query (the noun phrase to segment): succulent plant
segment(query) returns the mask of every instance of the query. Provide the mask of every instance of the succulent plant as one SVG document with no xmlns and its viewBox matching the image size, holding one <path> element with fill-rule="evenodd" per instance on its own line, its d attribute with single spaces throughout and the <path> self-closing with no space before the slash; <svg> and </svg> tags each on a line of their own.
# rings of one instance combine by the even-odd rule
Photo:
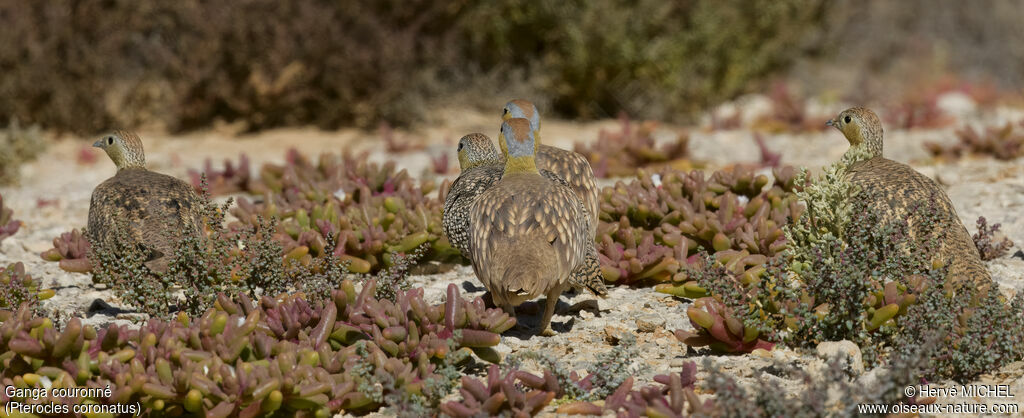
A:
<svg viewBox="0 0 1024 418">
<path fill-rule="evenodd" d="M 74 229 L 70 232 L 66 232 L 57 237 L 53 241 L 54 247 L 42 253 L 41 256 L 44 260 L 51 261 L 59 261 L 61 269 L 71 272 L 86 273 L 92 270 L 92 266 L 88 257 L 90 248 L 90 243 L 78 229 Z"/>
<path fill-rule="evenodd" d="M 745 326 L 742 319 L 734 315 L 732 310 L 719 301 L 711 297 L 696 299 L 693 305 L 687 308 L 687 314 L 696 332 L 681 330 L 675 331 L 675 335 L 678 340 L 692 347 L 710 346 L 715 351 L 730 353 L 748 352 L 758 349 L 770 350 L 774 347 L 773 343 L 760 339 L 759 331 L 756 327 Z"/>
<path fill-rule="evenodd" d="M 678 373 L 672 373 L 654 376 L 654 381 L 659 384 L 637 389 L 633 389 L 634 382 L 632 376 L 628 379 L 613 393 L 605 400 L 604 410 L 617 412 L 618 416 L 638 417 L 643 416 L 678 417 L 697 415 L 713 415 L 717 408 L 712 400 L 701 401 L 695 391 L 696 375 L 696 365 L 692 362 L 683 363 L 682 370 Z M 572 413 L 579 408 L 571 404 L 560 406 L 558 412 Z"/>
<path fill-rule="evenodd" d="M 554 399 L 564 396 L 565 392 L 558 380 L 548 369 L 540 376 L 513 368 L 502 372 L 497 365 L 491 365 L 483 382 L 468 376 L 462 376 L 461 401 L 451 401 L 441 405 L 441 412 L 454 417 L 495 416 L 501 415 L 518 416 L 534 416 Z M 609 394 L 598 402 L 571 400 L 560 405 L 555 412 L 559 414 L 576 415 L 601 415 L 608 411 L 624 417 L 652 416 L 671 417 L 680 417 L 692 414 L 712 414 L 715 410 L 715 404 L 710 400 L 702 402 L 695 392 L 696 366 L 692 361 L 684 364 L 681 372 L 654 376 L 657 385 L 634 389 L 634 377 L 628 376 Z M 591 375 L 580 380 L 574 374 L 574 384 L 589 390 Z"/>
<path fill-rule="evenodd" d="M 281 242 L 286 253 L 297 259 L 311 260 L 322 255 L 327 235 L 333 235 L 337 243 L 333 254 L 350 263 L 349 270 L 357 274 L 378 271 L 391 265 L 389 253 L 409 252 L 426 243 L 427 247 L 423 260 L 458 260 L 458 252 L 452 248 L 440 229 L 442 201 L 429 195 L 437 187 L 431 182 L 416 182 L 405 170 L 397 171 L 392 161 L 381 166 L 350 155 L 339 156 L 323 154 L 316 165 L 294 150 L 289 152 L 285 165 L 264 164 L 259 180 L 253 186 L 253 191 L 264 194 L 262 202 L 253 202 L 243 197 L 231 212 L 244 224 L 253 224 L 257 217 L 277 217 L 280 221 L 275 238 Z"/>
<path fill-rule="evenodd" d="M 692 263 L 691 257 L 701 248 L 718 251 L 735 250 L 771 257 L 786 247 L 782 227 L 802 210 L 795 198 L 795 171 L 789 167 L 772 170 L 776 180 L 769 188 L 769 178 L 738 166 L 735 172 L 718 171 L 706 179 L 702 171 L 683 173 L 676 171 L 649 172 L 642 169 L 636 179 L 627 184 L 621 181 L 603 190 L 598 238 L 598 250 L 606 280 L 626 284 L 643 282 L 664 283 L 657 290 L 672 294 L 682 294 L 684 285 L 689 282 L 682 267 Z"/>
<path fill-rule="evenodd" d="M 461 380 L 462 386 L 459 391 L 464 399 L 460 402 L 451 401 L 441 405 L 441 411 L 448 415 L 458 418 L 465 417 L 509 415 L 514 416 L 534 416 L 554 399 L 559 389 L 554 377 L 547 370 L 542 377 L 516 369 L 503 374 L 498 365 L 491 365 L 488 371 L 485 383 L 469 376 L 463 376 Z"/>
<path fill-rule="evenodd" d="M 483 300 L 466 301 L 459 296 L 458 288 L 452 283 L 445 304 L 430 306 L 422 300 L 422 289 L 399 293 L 395 302 L 373 299 L 375 283 L 371 280 L 360 291 L 348 280 L 323 303 L 310 304 L 300 295 L 277 299 L 263 297 L 257 305 L 242 293 L 235 301 L 220 294 L 216 307 L 193 319 L 183 314 L 170 321 L 152 319 L 138 329 L 111 324 L 98 332 L 75 317 L 59 332 L 47 318 L 35 317 L 26 305 L 1 317 L 0 329 L 0 379 L 4 385 L 26 388 L 48 385 L 100 388 L 110 385 L 111 395 L 83 397 L 78 402 L 102 405 L 135 404 L 157 413 L 255 416 L 276 413 L 294 415 L 302 411 L 319 414 L 342 412 L 364 413 L 376 410 L 399 393 L 411 397 L 425 397 L 427 381 L 443 378 L 435 373 L 438 364 L 455 353 L 476 352 L 489 359 L 497 357 L 491 348 L 499 342 L 499 334 L 516 323 L 500 310 L 483 308 Z M 3 401 L 26 402 L 25 398 L 4 396 Z M 435 405 L 439 398 L 421 400 Z"/>
<path fill-rule="evenodd" d="M 34 279 L 25 270 L 24 263 L 18 262 L 0 268 L 0 310 L 4 310 L 11 311 L 16 309 L 23 303 L 28 303 L 28 306 L 34 307 L 38 300 L 44 300 L 52 297 L 55 293 L 53 289 L 41 289 L 39 281 Z"/>
<path fill-rule="evenodd" d="M 435 188 L 432 182 L 417 183 L 404 171 L 396 171 L 393 163 L 378 165 L 350 155 L 321 155 L 316 163 L 292 149 L 283 165 L 264 164 L 259 180 L 252 182 L 251 191 L 264 195 L 261 202 L 243 197 L 232 211 L 241 225 L 253 225 L 258 217 L 280 219 L 275 236 L 289 257 L 306 264 L 323 255 L 328 236 L 336 240 L 332 253 L 348 263 L 348 270 L 354 273 L 376 272 L 391 266 L 390 253 L 406 253 L 425 244 L 423 260 L 456 261 L 462 259 L 438 230 L 442 200 L 447 189 L 443 183 L 436 198 L 429 195 Z M 697 247 L 748 249 L 752 253 L 772 255 L 784 246 L 780 226 L 800 211 L 793 197 L 795 171 L 787 167 L 774 170 L 776 181 L 766 190 L 768 176 L 756 176 L 749 169 L 737 168 L 735 172 L 717 172 L 706 180 L 701 172 L 686 174 L 670 171 L 654 173 L 643 172 L 630 184 L 621 183 L 605 189 L 597 242 L 606 279 L 615 283 L 664 282 L 678 276 L 679 266 Z"/>
<path fill-rule="evenodd" d="M 13 218 L 13 212 L 11 209 L 4 206 L 3 198 L 0 194 L 0 243 L 4 239 L 13 235 L 20 229 L 21 221 L 15 220 Z"/>
<path fill-rule="evenodd" d="M 652 134 L 657 127 L 656 123 L 648 121 L 640 124 L 637 129 L 626 115 L 620 115 L 621 132 L 601 131 L 597 140 L 589 145 L 576 143 L 573 149 L 588 159 L 597 177 L 618 177 L 635 175 L 636 169 L 656 165 L 664 165 L 687 158 L 689 137 L 687 134 L 680 134 L 675 141 L 658 146 Z"/>
<path fill-rule="evenodd" d="M 988 155 L 1000 160 L 1012 160 L 1024 155 L 1024 120 L 1018 124 L 1008 122 L 1002 126 L 992 126 L 979 130 L 969 126 L 956 130 L 957 142 L 948 146 L 931 142 L 926 142 L 924 147 L 934 156 L 950 160 L 955 160 L 967 155 Z"/>
<path fill-rule="evenodd" d="M 201 178 L 204 173 L 207 180 L 209 194 L 218 195 L 240 192 L 247 192 L 251 190 L 252 180 L 248 156 L 244 153 L 239 156 L 239 161 L 237 166 L 229 159 L 224 159 L 224 170 L 218 170 L 214 168 L 210 159 L 206 159 L 204 165 L 202 172 L 190 169 L 188 173 L 191 182 L 198 192 L 203 187 Z"/>
</svg>

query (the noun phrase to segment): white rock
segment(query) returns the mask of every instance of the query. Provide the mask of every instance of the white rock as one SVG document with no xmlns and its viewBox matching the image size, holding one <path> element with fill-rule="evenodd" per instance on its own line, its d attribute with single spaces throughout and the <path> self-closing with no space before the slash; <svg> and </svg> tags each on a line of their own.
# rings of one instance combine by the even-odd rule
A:
<svg viewBox="0 0 1024 418">
<path fill-rule="evenodd" d="M 845 359 L 848 365 L 848 369 L 854 373 L 854 375 L 859 375 L 863 374 L 865 370 L 860 349 L 855 343 L 846 340 L 840 341 L 829 341 L 820 343 L 816 348 L 816 352 L 819 357 L 826 361 L 839 357 Z"/>
<path fill-rule="evenodd" d="M 936 106 L 946 114 L 960 117 L 968 115 L 976 111 L 977 106 L 974 100 L 966 94 L 958 91 L 944 93 L 937 99 Z"/>
</svg>

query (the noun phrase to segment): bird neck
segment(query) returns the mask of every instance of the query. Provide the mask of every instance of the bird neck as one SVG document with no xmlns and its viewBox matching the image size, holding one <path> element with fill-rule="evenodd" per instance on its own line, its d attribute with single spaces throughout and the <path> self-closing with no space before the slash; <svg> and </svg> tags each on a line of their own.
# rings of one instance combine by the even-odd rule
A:
<svg viewBox="0 0 1024 418">
<path fill-rule="evenodd" d="M 125 150 L 120 147 L 111 147 L 106 150 L 108 155 L 119 171 L 132 168 L 145 169 L 145 159 L 137 153 L 130 152 Z"/>
<path fill-rule="evenodd" d="M 869 140 L 864 143 L 864 145 L 869 153 L 874 157 L 881 157 L 883 153 L 883 146 L 882 140 L 879 139 L 875 140 Z"/>
<path fill-rule="evenodd" d="M 850 147 L 844 154 L 842 158 L 847 164 L 859 161 L 861 161 L 882 156 L 882 150 L 881 141 L 867 140 L 861 139 L 860 141 Z"/>
<path fill-rule="evenodd" d="M 126 161 L 121 162 L 116 164 L 118 171 L 133 169 L 145 170 L 146 168 L 144 163 L 142 164 L 135 163 Z"/>
<path fill-rule="evenodd" d="M 140 167 L 126 167 L 124 168 L 118 168 L 118 169 L 115 175 L 130 175 L 128 174 L 134 175 L 135 173 L 148 171 L 147 169 Z"/>
<path fill-rule="evenodd" d="M 536 165 L 535 158 L 531 155 L 526 156 L 509 156 L 505 163 L 504 173 L 508 174 L 523 173 L 535 173 L 539 174 L 539 171 Z"/>
<path fill-rule="evenodd" d="M 466 170 L 470 169 L 479 165 L 479 164 L 471 159 L 466 155 L 465 151 L 458 152 L 458 158 L 461 170 Z"/>
<path fill-rule="evenodd" d="M 846 154 L 854 153 L 868 155 L 868 158 L 881 157 L 883 152 L 882 145 L 882 133 L 881 129 L 872 129 L 871 127 L 863 128 L 858 125 L 852 125 L 847 127 L 844 133 L 846 135 L 851 147 Z"/>
<path fill-rule="evenodd" d="M 496 154 L 491 155 L 487 155 L 482 158 L 464 158 L 460 153 L 459 157 L 460 161 L 460 166 L 461 170 L 468 170 L 477 167 L 501 162 L 501 158 Z"/>
<path fill-rule="evenodd" d="M 864 142 L 856 146 L 851 146 L 843 155 L 841 159 L 842 163 L 847 166 L 857 162 L 869 160 L 873 158 L 881 157 L 881 152 L 876 152 L 872 150 Z"/>
</svg>

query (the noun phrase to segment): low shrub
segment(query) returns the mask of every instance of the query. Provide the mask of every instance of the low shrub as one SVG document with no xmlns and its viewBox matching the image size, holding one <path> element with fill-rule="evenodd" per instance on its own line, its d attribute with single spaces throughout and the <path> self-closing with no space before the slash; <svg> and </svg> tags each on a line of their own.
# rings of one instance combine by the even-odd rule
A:
<svg viewBox="0 0 1024 418">
<path fill-rule="evenodd" d="M 996 234 L 999 230 L 1001 225 L 997 223 L 990 227 L 983 216 L 978 218 L 977 222 L 978 232 L 972 236 L 975 245 L 978 250 L 982 260 L 992 260 L 1005 255 L 1014 244 L 1012 241 L 1005 237 L 997 238 Z"/>
<path fill-rule="evenodd" d="M 46 148 L 46 143 L 43 139 L 38 126 L 33 125 L 28 128 L 22 128 L 17 118 L 7 115 L 10 119 L 9 123 L 4 129 L 0 130 L 0 185 L 16 184 L 20 179 L 19 169 L 22 164 L 33 160 Z"/>
<path fill-rule="evenodd" d="M 0 268 L 0 310 L 13 310 L 23 305 L 32 309 L 36 308 L 39 300 L 44 300 L 52 297 L 56 292 L 52 289 L 42 289 L 40 281 L 35 279 L 27 273 L 23 263 L 17 262 Z"/>
<path fill-rule="evenodd" d="M 210 126 L 218 121 L 237 122 L 249 131 L 288 125 L 310 124 L 329 129 L 349 124 L 371 129 L 383 122 L 403 124 L 430 116 L 431 99 L 486 84 L 525 81 L 539 102 L 551 102 L 557 114 L 599 118 L 623 110 L 643 118 L 676 118 L 750 90 L 757 80 L 779 71 L 816 46 L 818 37 L 806 36 L 821 27 L 825 1 L 818 0 L 673 2 L 664 0 L 646 0 L 638 4 L 621 0 L 573 1 L 541 6 L 519 0 L 450 2 L 427 0 L 400 3 L 392 0 L 341 3 L 302 1 L 285 4 L 268 0 L 248 0 L 243 3 L 167 3 L 146 0 L 142 2 L 101 2 L 69 7 L 64 3 L 0 4 L 0 23 L 10 29 L 0 35 L 0 43 L 10 46 L 0 52 L 0 89 L 9 100 L 0 101 L 0 120 L 13 116 L 30 123 L 47 123 L 46 127 L 86 134 L 122 127 L 155 126 L 180 131 Z"/>
<path fill-rule="evenodd" d="M 934 231 L 930 236 L 910 237 L 905 220 L 885 221 L 861 199 L 848 199 L 857 190 L 842 177 L 847 163 L 858 157 L 853 153 L 809 183 L 804 171 L 795 181 L 806 186 L 796 193 L 808 207 L 797 220 L 784 226 L 787 248 L 754 275 L 729 267 L 731 261 L 705 255 L 705 262 L 688 266 L 700 287 L 712 295 L 699 301 L 686 311 L 695 331 L 677 331 L 677 338 L 692 346 L 707 346 L 725 352 L 747 352 L 779 343 L 797 347 L 810 347 L 824 341 L 849 340 L 860 346 L 866 364 L 875 365 L 906 355 L 923 340 L 943 341 L 926 352 L 915 354 L 929 357 L 930 366 L 920 373 L 931 378 L 969 379 L 1024 356 L 1024 297 L 1008 303 L 999 294 L 997 285 L 979 286 L 956 285 L 946 279 L 946 266 L 929 258 L 937 252 L 944 232 L 936 227 L 923 229 Z M 940 214 L 934 198 L 911 209 L 923 225 L 937 224 Z"/>
</svg>

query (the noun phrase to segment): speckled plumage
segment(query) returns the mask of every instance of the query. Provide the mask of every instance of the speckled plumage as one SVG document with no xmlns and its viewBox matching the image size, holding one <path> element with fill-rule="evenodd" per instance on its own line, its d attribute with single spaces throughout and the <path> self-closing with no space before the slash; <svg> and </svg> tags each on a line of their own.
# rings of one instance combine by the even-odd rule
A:
<svg viewBox="0 0 1024 418">
<path fill-rule="evenodd" d="M 884 222 L 902 219 L 907 222 L 910 236 L 915 239 L 922 239 L 930 234 L 930 229 L 926 230 L 913 208 L 924 202 L 934 201 L 939 212 L 939 227 L 946 232 L 937 256 L 949 265 L 949 277 L 955 281 L 969 280 L 980 285 L 989 284 L 991 278 L 969 233 L 958 217 L 954 206 L 947 195 L 937 183 L 906 165 L 883 157 L 883 128 L 876 114 L 867 108 L 851 108 L 840 113 L 836 118 L 829 121 L 829 125 L 841 131 L 851 144 L 851 150 L 859 148 L 867 151 L 869 158 L 851 163 L 847 170 L 846 179 L 858 187 L 857 199 L 866 199 L 870 206 L 877 211 Z"/>
<path fill-rule="evenodd" d="M 550 320 L 560 294 L 570 286 L 569 279 L 572 272 L 585 263 L 589 233 L 588 215 L 572 190 L 560 183 L 551 181 L 540 175 L 534 159 L 535 141 L 527 120 L 512 119 L 503 123 L 499 140 L 506 158 L 505 169 L 501 179 L 477 198 L 470 207 L 469 240 L 470 258 L 477 276 L 490 292 L 495 303 L 510 313 L 514 313 L 514 306 L 545 294 L 547 298 L 540 326 L 543 334 L 551 336 Z"/>
<path fill-rule="evenodd" d="M 147 170 L 141 141 L 135 133 L 116 131 L 103 137 L 93 145 L 104 150 L 119 169 L 117 173 L 96 187 L 91 196 L 87 231 L 91 242 L 105 242 L 113 237 L 119 223 L 129 227 L 128 236 L 150 252 L 148 266 L 155 271 L 165 271 L 167 261 L 166 256 L 171 255 L 178 240 L 185 236 L 199 234 L 202 228 L 201 201 L 191 186 L 177 178 Z"/>
<path fill-rule="evenodd" d="M 591 226 L 590 230 L 592 238 L 596 236 L 597 223 L 600 201 L 600 190 L 591 166 L 585 157 L 575 152 L 547 145 L 540 144 L 536 151 L 536 159 L 538 168 L 542 170 L 548 170 L 565 179 L 583 202 L 591 217 Z M 529 121 L 535 138 L 540 142 L 540 119 L 538 109 L 530 102 L 523 99 L 515 99 L 508 102 L 503 109 L 503 119 L 508 120 L 512 118 L 524 118 Z"/>
<path fill-rule="evenodd" d="M 499 181 L 504 171 L 504 157 L 496 152 L 490 138 L 483 134 L 474 133 L 464 136 L 460 141 L 458 147 L 459 160 L 462 171 L 457 179 L 452 183 L 446 198 L 442 218 L 442 227 L 452 246 L 460 251 L 466 258 L 470 258 L 469 243 L 469 209 L 476 198 Z M 579 290 L 586 289 L 599 296 L 605 296 L 607 292 L 593 239 L 587 242 L 587 252 L 586 263 L 571 273 L 570 285 Z M 568 186 L 566 181 L 548 170 L 540 170 L 541 175 L 547 179 Z"/>
</svg>

